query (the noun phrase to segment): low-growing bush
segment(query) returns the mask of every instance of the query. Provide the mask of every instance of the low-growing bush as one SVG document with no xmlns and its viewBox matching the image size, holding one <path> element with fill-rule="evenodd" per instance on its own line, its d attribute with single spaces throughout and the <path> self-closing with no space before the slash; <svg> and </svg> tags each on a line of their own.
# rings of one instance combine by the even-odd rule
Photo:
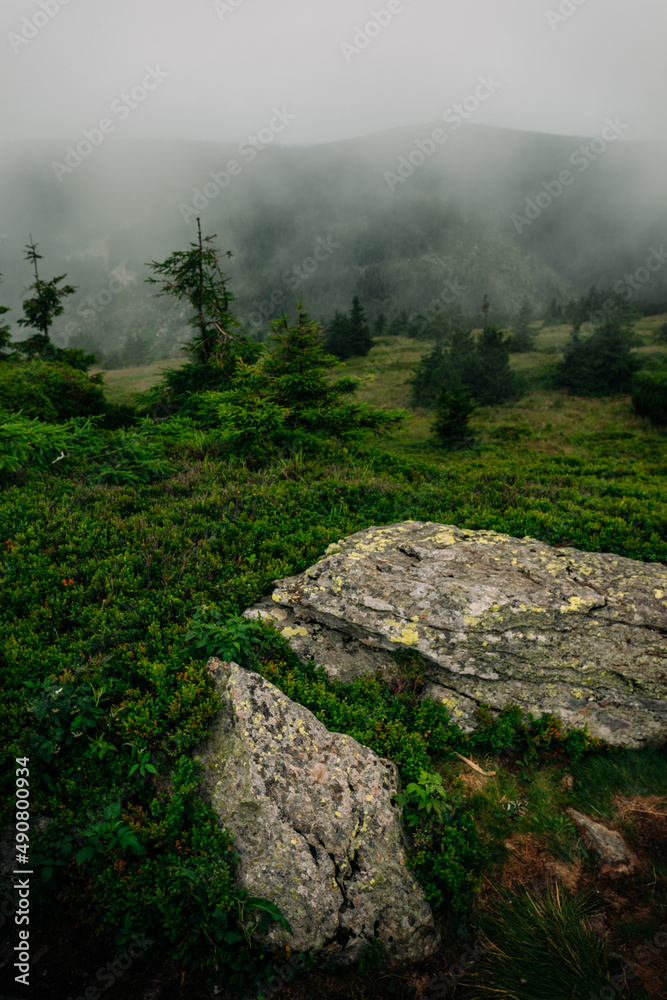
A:
<svg viewBox="0 0 667 1000">
<path fill-rule="evenodd" d="M 158 961 L 164 952 L 219 962 L 223 978 L 235 960 L 250 968 L 257 955 L 223 937 L 243 933 L 247 919 L 232 900 L 224 928 L 213 901 L 203 902 L 207 877 L 225 898 L 233 852 L 222 848 L 209 813 L 195 813 L 174 784 L 174 768 L 204 739 L 219 705 L 205 667 L 207 637 L 261 673 L 328 725 L 396 761 L 404 788 L 425 772 L 446 774 L 460 754 L 479 757 L 512 748 L 530 770 L 542 761 L 568 763 L 594 747 L 584 733 L 567 734 L 548 718 L 531 722 L 513 711 L 487 711 L 481 728 L 468 736 L 452 723 L 443 704 L 421 698 L 425 665 L 408 653 L 389 679 L 366 677 L 349 686 L 335 684 L 312 665 L 304 667 L 277 632 L 258 631 L 259 646 L 236 616 L 272 589 L 274 580 L 304 571 L 336 540 L 368 526 L 412 518 L 496 531 L 648 560 L 667 560 L 662 505 L 662 454 L 645 439 L 600 443 L 595 465 L 566 457 L 506 453 L 482 465 L 464 455 L 432 461 L 398 458 L 368 447 L 319 438 L 322 451 L 252 469 L 246 460 L 219 456 L 206 443 L 210 436 L 190 418 L 137 424 L 137 444 L 175 465 L 174 473 L 125 482 L 93 482 L 107 449 L 119 448 L 120 435 L 100 431 L 97 446 L 72 463 L 62 461 L 5 485 L 0 493 L 3 598 L 0 614 L 1 699 L 3 822 L 9 822 L 15 756 L 35 753 L 30 795 L 34 816 L 55 818 L 40 849 L 58 862 L 38 910 L 57 905 L 64 920 L 85 918 L 109 940 L 124 933 L 130 905 L 130 927 L 149 912 Z M 465 810 L 447 790 L 454 811 L 440 829 L 413 827 L 415 877 L 430 883 L 429 892 L 463 904 L 485 862 Z M 54 685 L 76 687 L 60 694 L 64 715 L 27 712 Z M 195 662 L 186 636 L 190 625 L 204 643 Z M 53 845 L 75 835 L 69 854 Z M 128 828 L 147 854 L 133 853 Z M 25 679 L 45 685 L 28 697 Z M 76 861 L 80 848 L 95 847 L 94 855 Z"/>
<path fill-rule="evenodd" d="M 48 362 L 40 359 L 34 359 L 26 362 L 8 361 L 0 366 L 0 409 L 16 412 L 20 410 L 25 417 L 37 418 L 49 422 L 66 421 L 73 417 L 98 415 L 106 413 L 107 406 L 102 387 L 102 374 L 89 377 L 84 371 L 64 364 Z"/>
<path fill-rule="evenodd" d="M 0 479 L 27 468 L 38 469 L 47 469 L 75 454 L 83 454 L 100 447 L 100 439 L 96 428 L 90 418 L 75 418 L 64 424 L 51 424 L 35 418 L 29 419 L 23 415 L 0 411 Z"/>
</svg>

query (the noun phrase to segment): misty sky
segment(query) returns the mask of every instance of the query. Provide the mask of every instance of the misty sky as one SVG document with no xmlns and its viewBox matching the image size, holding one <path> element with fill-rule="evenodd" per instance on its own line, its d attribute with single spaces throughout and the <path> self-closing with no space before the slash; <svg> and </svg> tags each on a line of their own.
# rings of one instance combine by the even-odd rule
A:
<svg viewBox="0 0 667 1000">
<path fill-rule="evenodd" d="M 238 142 L 274 121 L 274 107 L 294 116 L 277 138 L 288 144 L 326 142 L 441 118 L 448 108 L 467 99 L 473 122 L 504 127 L 591 137 L 599 134 L 607 117 L 619 117 L 628 126 L 624 139 L 667 139 L 665 104 L 667 0 L 307 0 L 67 0 L 2 0 L 0 141 L 40 138 L 75 140 L 107 118 L 118 135 Z M 492 81 L 493 92 L 477 103 L 473 96 L 481 78 Z"/>
</svg>

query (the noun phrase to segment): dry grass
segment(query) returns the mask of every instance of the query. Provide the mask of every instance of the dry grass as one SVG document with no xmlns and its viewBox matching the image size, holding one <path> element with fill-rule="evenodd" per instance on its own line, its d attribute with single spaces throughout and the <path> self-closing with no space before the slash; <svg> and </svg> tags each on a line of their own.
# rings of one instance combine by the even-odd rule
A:
<svg viewBox="0 0 667 1000">
<path fill-rule="evenodd" d="M 118 404 L 132 404 L 132 394 L 144 391 L 161 379 L 162 370 L 180 367 L 188 360 L 180 357 L 161 360 L 145 366 L 108 370 L 98 367 L 90 369 L 91 374 L 102 371 L 104 375 L 104 389 L 106 397 L 110 402 Z"/>
</svg>

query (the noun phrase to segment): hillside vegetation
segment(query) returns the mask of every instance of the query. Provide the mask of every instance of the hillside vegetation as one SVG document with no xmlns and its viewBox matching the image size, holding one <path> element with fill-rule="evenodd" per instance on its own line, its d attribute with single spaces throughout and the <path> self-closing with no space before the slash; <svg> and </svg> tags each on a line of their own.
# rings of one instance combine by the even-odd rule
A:
<svg viewBox="0 0 667 1000">
<path fill-rule="evenodd" d="M 276 631 L 238 619 L 241 612 L 272 589 L 273 580 L 303 572 L 337 539 L 372 525 L 423 519 L 667 564 L 664 432 L 634 414 L 629 396 L 582 398 L 548 387 L 547 375 L 568 342 L 569 327 L 535 325 L 536 351 L 509 359 L 528 382 L 522 397 L 473 411 L 466 446 L 446 452 L 432 435 L 433 411 L 415 410 L 387 437 L 319 434 L 314 416 L 284 428 L 281 447 L 261 455 L 218 430 L 240 398 L 229 391 L 206 393 L 210 406 L 189 415 L 133 418 L 106 430 L 84 415 L 40 427 L 4 413 L 0 502 L 2 704 L 2 826 L 11 822 L 16 758 L 30 757 L 31 858 L 34 955 L 43 947 L 38 986 L 23 995 L 46 1000 L 82 995 L 98 967 L 127 949 L 134 934 L 146 935 L 152 946 L 104 995 L 113 999 L 151 995 L 196 1000 L 220 985 L 259 996 L 276 961 L 263 954 L 234 878 L 234 846 L 197 795 L 198 773 L 191 756 L 215 718 L 217 703 L 205 663 L 208 645 L 261 673 L 333 729 L 348 733 L 398 765 L 404 788 L 424 771 L 441 776 L 452 818 L 442 826 L 420 818 L 411 863 L 444 928 L 444 948 L 427 966 L 396 974 L 382 964 L 382 942 L 370 949 L 360 969 L 327 976 L 310 956 L 281 997 L 385 998 L 446 995 L 444 974 L 475 941 L 487 948 L 456 981 L 462 997 L 480 998 L 499 988 L 518 1000 L 546 1000 L 545 983 L 558 980 L 574 1000 L 600 996 L 633 949 L 667 922 L 665 828 L 650 817 L 664 815 L 667 762 L 664 746 L 613 752 L 586 733 L 569 733 L 554 719 L 525 719 L 510 706 L 500 714 L 480 708 L 480 730 L 466 736 L 439 705 L 419 698 L 422 683 L 419 658 L 397 658 L 398 684 L 374 677 L 347 688 L 297 660 Z M 353 397 L 367 406 L 359 418 L 409 405 L 412 369 L 432 343 L 381 336 L 365 358 L 350 359 L 326 378 L 374 375 Z M 643 862 L 640 874 L 616 889 L 599 877 L 595 860 L 563 810 L 571 805 L 618 823 Z M 159 381 L 161 365 L 103 373 L 108 402 L 129 405 Z M 248 376 L 267 415 L 282 371 L 259 359 Z M 640 965 L 632 997 L 665 997 L 657 958 Z M 638 352 L 664 359 L 667 347 L 653 337 L 666 316 L 637 321 Z M 602 941 L 585 920 L 604 910 L 612 936 Z M 522 945 L 513 928 L 543 944 L 534 951 Z M 478 762 L 486 777 L 466 766 L 460 755 Z"/>
</svg>

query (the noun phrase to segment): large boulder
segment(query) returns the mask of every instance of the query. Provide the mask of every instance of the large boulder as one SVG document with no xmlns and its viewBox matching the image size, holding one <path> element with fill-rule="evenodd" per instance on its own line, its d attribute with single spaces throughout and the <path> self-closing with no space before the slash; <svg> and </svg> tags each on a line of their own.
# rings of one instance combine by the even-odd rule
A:
<svg viewBox="0 0 667 1000">
<path fill-rule="evenodd" d="M 279 581 L 273 594 L 244 613 L 272 619 L 303 661 L 313 659 L 343 682 L 390 663 L 393 650 L 415 650 L 424 658 L 429 682 L 424 692 L 444 702 L 454 717 L 468 732 L 476 726 L 475 713 L 480 702 L 499 709 L 509 702 L 535 714 L 554 713 L 570 727 L 588 726 L 591 733 L 613 744 L 640 745 L 648 738 L 664 735 L 667 725 L 667 567 L 606 554 L 550 546 L 530 538 L 518 539 L 491 531 L 462 530 L 450 525 L 411 521 L 363 530 L 329 546 L 325 557 L 302 574 Z"/>
<path fill-rule="evenodd" d="M 293 702 L 260 675 L 212 658 L 208 663 L 221 698 L 221 712 L 197 758 L 205 765 L 201 791 L 211 802 L 221 823 L 233 833 L 239 858 L 238 881 L 252 895 L 267 898 L 281 910 L 291 925 L 293 935 L 273 924 L 264 942 L 270 950 L 290 946 L 294 952 L 314 951 L 330 966 L 345 966 L 355 963 L 375 936 L 385 942 L 388 958 L 401 964 L 421 960 L 432 954 L 439 944 L 432 913 L 419 886 L 405 865 L 406 848 L 398 811 L 391 800 L 400 785 L 396 766 L 346 735 L 328 731 L 309 710 Z"/>
</svg>

